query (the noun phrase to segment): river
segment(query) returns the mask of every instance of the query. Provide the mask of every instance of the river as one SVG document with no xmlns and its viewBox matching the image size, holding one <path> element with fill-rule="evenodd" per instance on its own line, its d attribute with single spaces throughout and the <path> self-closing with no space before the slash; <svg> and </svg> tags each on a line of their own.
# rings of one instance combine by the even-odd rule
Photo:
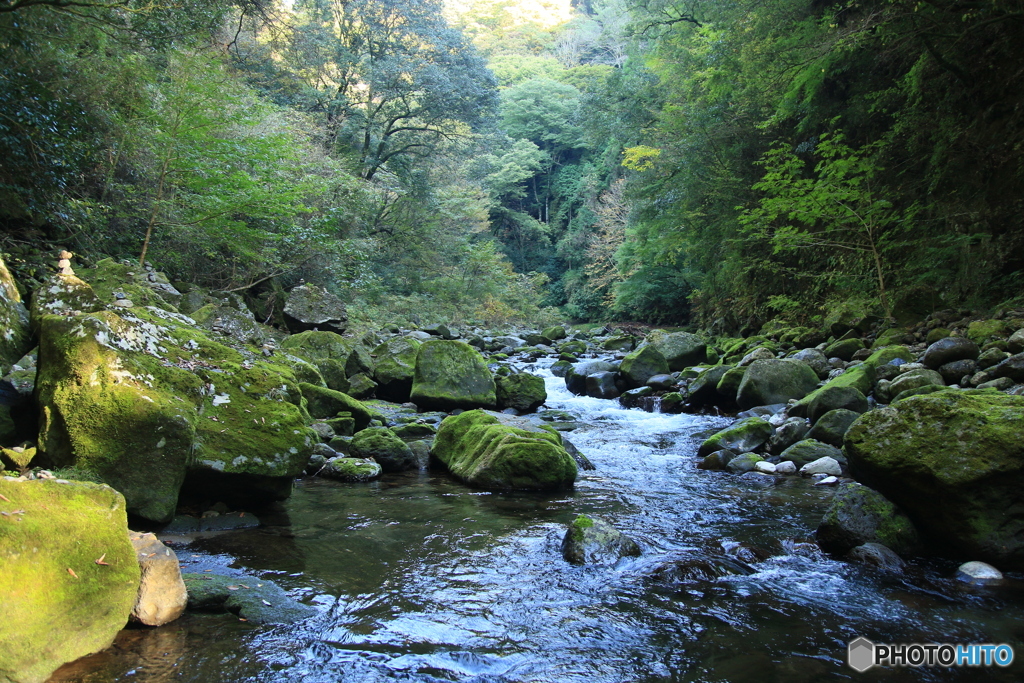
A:
<svg viewBox="0 0 1024 683">
<path fill-rule="evenodd" d="M 439 472 L 411 472 L 361 486 L 308 478 L 297 483 L 293 496 L 258 529 L 205 538 L 176 549 L 187 571 L 243 572 L 275 581 L 321 611 L 319 616 L 295 626 L 258 629 L 229 615 L 190 614 L 160 629 L 125 629 L 112 648 L 60 669 L 52 683 L 123 681 L 265 682 L 462 681 L 496 683 L 646 683 L 678 681 L 789 682 L 882 678 L 887 681 L 1022 680 L 1021 664 L 994 670 L 898 669 L 857 674 L 845 664 L 846 643 L 861 635 L 878 642 L 1024 643 L 1024 598 L 1019 580 L 1000 588 L 971 588 L 952 580 L 955 562 L 916 560 L 902 577 L 889 576 L 822 556 L 809 541 L 832 492 L 795 477 L 769 489 L 754 487 L 728 474 L 694 468 L 698 435 L 729 423 L 727 418 L 653 413 L 621 409 L 616 402 L 573 396 L 543 366 L 534 369 L 547 378 L 548 407 L 578 414 L 582 426 L 567 435 L 598 469 L 581 473 L 574 491 L 556 494 L 494 493 L 471 490 Z M 558 549 L 566 525 L 578 512 L 602 516 L 639 543 L 644 554 L 609 566 L 570 566 Z"/>
</svg>

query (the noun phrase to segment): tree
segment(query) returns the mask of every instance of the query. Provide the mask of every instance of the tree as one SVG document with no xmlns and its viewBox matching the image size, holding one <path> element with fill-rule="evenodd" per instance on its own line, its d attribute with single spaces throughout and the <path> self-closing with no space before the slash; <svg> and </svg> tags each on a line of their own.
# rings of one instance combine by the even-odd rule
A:
<svg viewBox="0 0 1024 683">
<path fill-rule="evenodd" d="M 295 5 L 300 17 L 287 47 L 287 59 L 314 92 L 313 109 L 324 116 L 330 144 L 337 150 L 353 149 L 363 178 L 370 180 L 383 168 L 398 169 L 411 158 L 428 156 L 442 140 L 454 140 L 483 122 L 496 104 L 495 82 L 483 61 L 459 33 L 446 25 L 439 0 L 303 0 Z"/>
<path fill-rule="evenodd" d="M 814 146 L 814 155 L 818 160 L 811 174 L 805 174 L 806 162 L 787 146 L 778 146 L 767 152 L 761 162 L 767 173 L 753 188 L 764 193 L 757 205 L 743 213 L 739 221 L 750 231 L 766 237 L 776 253 L 808 249 L 829 254 L 829 270 L 856 280 L 866 271 L 872 273 L 875 293 L 887 318 L 893 314 L 887 279 L 891 269 L 888 256 L 899 247 L 898 236 L 912 221 L 914 208 L 900 209 L 893 202 L 878 195 L 877 180 L 883 170 L 873 159 L 869 151 L 858 151 L 847 146 L 841 133 L 822 136 Z"/>
</svg>

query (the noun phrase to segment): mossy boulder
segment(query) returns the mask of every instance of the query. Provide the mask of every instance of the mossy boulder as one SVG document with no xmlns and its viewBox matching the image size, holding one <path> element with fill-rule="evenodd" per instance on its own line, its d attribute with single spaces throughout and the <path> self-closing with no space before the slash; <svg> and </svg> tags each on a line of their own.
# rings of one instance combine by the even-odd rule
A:
<svg viewBox="0 0 1024 683">
<path fill-rule="evenodd" d="M 522 372 L 503 377 L 499 377 L 496 381 L 496 394 L 498 409 L 511 408 L 523 413 L 533 412 L 543 404 L 547 397 L 544 379 L 533 374 Z"/>
<path fill-rule="evenodd" d="M 698 457 L 703 457 L 715 451 L 726 449 L 738 453 L 752 451 L 767 442 L 774 432 L 774 428 L 766 421 L 758 417 L 748 417 L 717 433 L 705 440 L 698 450 Z"/>
<path fill-rule="evenodd" d="M 899 345 L 892 345 L 876 349 L 871 354 L 864 362 L 863 364 L 875 369 L 898 359 L 906 363 L 914 362 L 916 355 L 910 349 L 905 346 Z"/>
<path fill-rule="evenodd" d="M 1024 517 L 1018 513 L 1024 477 L 1024 441 L 1020 438 L 1024 415 L 1024 397 L 986 391 L 946 391 L 907 398 L 895 405 L 862 415 L 846 434 L 845 449 L 854 475 L 902 508 L 922 532 L 945 547 L 1008 568 L 1024 568 Z"/>
<path fill-rule="evenodd" d="M 812 423 L 817 423 L 822 416 L 831 411 L 842 409 L 862 414 L 868 410 L 868 401 L 864 394 L 854 386 L 828 386 L 819 391 L 809 403 L 807 413 Z"/>
<path fill-rule="evenodd" d="M 575 564 L 613 564 L 624 557 L 641 555 L 640 548 L 633 540 L 626 536 L 605 520 L 595 516 L 579 515 L 569 523 L 561 545 L 561 551 L 566 561 Z"/>
<path fill-rule="evenodd" d="M 226 611 L 235 614 L 253 624 L 262 625 L 278 625 L 291 624 L 313 616 L 317 613 L 316 609 L 298 602 L 287 595 L 285 591 L 276 584 L 265 579 L 245 575 L 229 576 L 203 573 L 182 575 L 188 594 L 188 609 L 192 611 L 215 612 Z"/>
<path fill-rule="evenodd" d="M 298 386 L 306 402 L 308 412 L 312 418 L 328 420 L 337 417 L 350 417 L 354 419 L 356 431 L 365 429 L 374 417 L 366 405 L 346 394 L 310 384 L 302 383 Z"/>
<path fill-rule="evenodd" d="M 668 333 L 661 330 L 655 330 L 649 336 L 649 342 L 665 359 L 671 371 L 677 371 L 707 362 L 707 346 L 706 341 L 696 335 L 684 332 Z"/>
<path fill-rule="evenodd" d="M 894 398 L 902 392 L 932 385 L 944 386 L 944 381 L 941 374 L 937 371 L 924 368 L 916 368 L 908 371 L 899 375 L 890 382 L 889 389 L 889 393 Z"/>
<path fill-rule="evenodd" d="M 136 600 L 141 572 L 129 537 L 124 497 L 108 486 L 78 482 L 60 483 L 55 480 L 7 481 L 0 478 L 0 510 L 5 514 L 0 521 L 0 594 L 3 598 L 0 622 L 0 680 L 16 683 L 42 683 L 58 666 L 107 647 L 126 624 Z"/>
<path fill-rule="evenodd" d="M 726 364 L 712 367 L 699 369 L 699 373 L 688 386 L 688 402 L 695 407 L 700 407 L 706 405 L 718 405 L 733 401 L 735 396 L 727 398 L 717 391 L 718 386 L 726 374 L 734 367 Z"/>
<path fill-rule="evenodd" d="M 555 341 L 563 339 L 567 336 L 566 330 L 561 326 L 552 326 L 544 329 L 541 333 L 541 335 Z"/>
<path fill-rule="evenodd" d="M 743 366 L 741 367 L 734 367 L 730 369 L 723 375 L 716 388 L 717 393 L 724 399 L 728 401 L 735 401 L 739 391 L 739 387 L 747 371 L 749 366 Z"/>
<path fill-rule="evenodd" d="M 31 349 L 33 344 L 28 311 L 24 305 L 14 280 L 2 259 L 0 259 L 0 331 L 0 376 L 6 375 L 14 364 Z"/>
<path fill-rule="evenodd" d="M 948 363 L 961 360 L 977 360 L 980 354 L 980 348 L 976 342 L 968 338 L 947 336 L 934 342 L 928 346 L 922 358 L 922 363 L 932 369 L 936 369 Z"/>
<path fill-rule="evenodd" d="M 417 353 L 410 400 L 422 409 L 448 411 L 456 409 L 491 408 L 496 407 L 496 388 L 494 380 L 483 358 L 475 348 L 462 341 L 432 340 L 423 343 Z"/>
<path fill-rule="evenodd" d="M 395 337 L 384 342 L 373 349 L 372 354 L 375 364 L 373 378 L 377 383 L 376 395 L 382 399 L 399 403 L 409 401 L 415 371 L 416 357 L 421 341 L 406 337 Z"/>
<path fill-rule="evenodd" d="M 113 259 L 107 258 L 96 263 L 94 268 L 78 269 L 78 275 L 91 286 L 97 297 L 108 306 L 116 300 L 115 293 L 123 293 L 136 306 L 154 306 L 173 312 L 178 312 L 177 305 L 182 300 L 182 294 L 169 281 L 163 273 L 141 269 L 137 263 L 130 264 L 117 262 Z"/>
<path fill-rule="evenodd" d="M 910 519 L 880 493 L 859 483 L 847 483 L 837 489 L 823 518 L 816 531 L 815 538 L 823 551 L 837 555 L 844 555 L 855 547 L 871 542 L 881 544 L 901 555 L 908 555 L 919 548 L 919 539 L 916 529 Z"/>
<path fill-rule="evenodd" d="M 839 358 L 845 361 L 850 361 L 855 353 L 860 350 L 865 348 L 863 341 L 856 337 L 839 340 L 826 347 L 824 351 L 825 355 L 830 358 Z"/>
<path fill-rule="evenodd" d="M 336 391 L 347 392 L 349 388 L 347 364 L 355 346 L 353 342 L 334 332 L 311 330 L 289 336 L 280 343 L 280 348 L 288 353 L 303 359 L 315 366 L 323 378 L 327 387 Z"/>
<path fill-rule="evenodd" d="M 869 360 L 850 367 L 841 375 L 828 381 L 825 385 L 815 390 L 792 405 L 789 410 L 790 415 L 798 417 L 806 417 L 809 411 L 809 407 L 821 394 L 827 390 L 846 387 L 854 387 L 862 394 L 866 396 L 870 393 L 874 384 L 876 375 L 875 370 Z"/>
<path fill-rule="evenodd" d="M 398 472 L 417 468 L 417 460 L 407 444 L 402 439 L 389 429 L 384 427 L 371 427 L 358 432 L 354 437 L 350 445 L 350 453 L 353 458 L 371 459 L 380 464 L 384 472 Z"/>
<path fill-rule="evenodd" d="M 792 461 L 798 468 L 825 457 L 831 458 L 844 465 L 848 461 L 840 449 L 827 443 L 815 439 L 805 438 L 786 448 L 780 455 L 781 461 Z"/>
<path fill-rule="evenodd" d="M 620 366 L 620 372 L 629 387 L 633 388 L 644 386 L 652 376 L 668 373 L 669 367 L 665 358 L 651 343 L 626 355 Z"/>
<path fill-rule="evenodd" d="M 319 472 L 319 476 L 346 482 L 353 482 L 358 483 L 371 481 L 380 477 L 383 471 L 381 465 L 374 460 L 351 457 L 336 457 L 327 461 L 324 466 Z"/>
<path fill-rule="evenodd" d="M 969 323 L 966 335 L 968 339 L 980 345 L 995 340 L 1003 340 L 1010 336 L 1014 331 L 1004 320 L 985 320 L 983 321 L 974 321 Z"/>
<path fill-rule="evenodd" d="M 838 448 L 842 448 L 845 434 L 856 420 L 860 417 L 861 412 L 839 408 L 827 412 L 818 419 L 810 431 L 806 433 L 807 438 L 817 440 Z"/>
<path fill-rule="evenodd" d="M 571 487 L 577 475 L 577 464 L 563 446 L 561 436 L 553 429 L 537 428 L 533 429 L 503 423 L 502 418 L 496 414 L 480 410 L 473 410 L 445 418 L 442 422 L 432 447 L 432 456 L 445 465 L 455 477 L 475 487 L 490 489 L 552 490 Z"/>
<path fill-rule="evenodd" d="M 326 331 L 340 333 L 344 332 L 347 326 L 347 313 L 344 303 L 336 296 L 325 289 L 311 284 L 304 284 L 294 288 L 289 292 L 283 311 L 283 317 L 290 331 L 297 333 L 310 330 Z"/>
<path fill-rule="evenodd" d="M 67 315 L 45 315 L 40 320 L 41 337 L 36 395 L 40 406 L 39 446 L 52 466 L 76 466 L 93 472 L 125 495 L 129 512 L 158 522 L 171 518 L 186 472 L 199 476 L 240 475 L 239 487 L 255 490 L 267 483 L 275 498 L 286 496 L 292 479 L 302 472 L 317 436 L 307 427 L 297 383 L 288 368 L 268 363 L 255 353 L 248 354 L 211 340 L 189 318 L 157 308 L 138 308 Z"/>
<path fill-rule="evenodd" d="M 767 359 L 757 360 L 750 364 L 739 385 L 736 400 L 741 409 L 747 409 L 757 406 L 784 403 L 791 399 L 801 399 L 816 388 L 819 381 L 816 373 L 807 365 L 802 362 L 793 360 Z"/>
</svg>

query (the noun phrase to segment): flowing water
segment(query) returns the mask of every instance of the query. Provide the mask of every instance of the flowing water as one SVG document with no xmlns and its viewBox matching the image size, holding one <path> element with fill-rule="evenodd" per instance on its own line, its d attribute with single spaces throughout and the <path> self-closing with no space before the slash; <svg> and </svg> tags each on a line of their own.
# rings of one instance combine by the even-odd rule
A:
<svg viewBox="0 0 1024 683">
<path fill-rule="evenodd" d="M 494 493 L 471 490 L 439 472 L 407 473 L 360 485 L 309 479 L 299 482 L 291 499 L 262 528 L 202 539 L 176 550 L 189 571 L 242 572 L 275 581 L 321 611 L 317 617 L 295 626 L 258 629 L 231 616 L 190 614 L 164 628 L 125 630 L 111 649 L 62 668 L 52 681 L 223 681 L 227 682 L 434 681 L 600 683 L 681 681 L 792 682 L 864 678 L 845 665 L 846 642 L 862 635 L 876 642 L 1012 643 L 1024 658 L 1024 600 L 1018 580 L 1000 588 L 969 588 L 952 581 L 954 562 L 915 562 L 903 577 L 891 577 L 822 556 L 809 541 L 831 493 L 794 477 L 771 489 L 753 487 L 728 474 L 694 469 L 699 434 L 729 423 L 725 418 L 621 410 L 616 402 L 573 396 L 544 368 L 535 369 L 548 378 L 549 406 L 580 415 L 581 428 L 567 435 L 598 469 L 582 473 L 574 491 L 555 494 Z M 566 523 L 579 513 L 601 515 L 639 543 L 644 554 L 608 566 L 572 566 L 562 559 L 559 547 Z M 884 671 L 884 680 L 1023 680 L 1024 664 L 996 670 L 901 669 Z"/>
</svg>

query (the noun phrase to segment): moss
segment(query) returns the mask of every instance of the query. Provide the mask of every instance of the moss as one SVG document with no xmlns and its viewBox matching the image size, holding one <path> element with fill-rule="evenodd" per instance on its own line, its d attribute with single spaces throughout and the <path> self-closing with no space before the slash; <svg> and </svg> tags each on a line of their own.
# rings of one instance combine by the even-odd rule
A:
<svg viewBox="0 0 1024 683">
<path fill-rule="evenodd" d="M 378 396 L 389 401 L 400 402 L 408 401 L 415 372 L 416 356 L 421 343 L 415 339 L 405 338 L 393 338 L 374 348 L 371 355 L 375 356 L 375 365 L 373 378 L 379 385 L 376 392 Z"/>
<path fill-rule="evenodd" d="M 476 349 L 461 341 L 432 340 L 423 343 L 418 349 L 410 399 L 422 409 L 435 410 L 452 410 L 458 408 L 468 409 L 481 407 L 492 408 L 496 406 L 496 385 L 484 360 Z"/>
<path fill-rule="evenodd" d="M 31 349 L 32 344 L 29 315 L 22 301 L 20 293 L 13 278 L 8 270 L 4 261 L 0 258 L 0 331 L 0 375 L 6 375 L 12 365 Z"/>
<path fill-rule="evenodd" d="M 987 320 L 983 321 L 976 321 L 969 323 L 966 336 L 980 346 L 995 339 L 1004 339 L 1012 334 L 1013 330 L 1003 320 Z"/>
<path fill-rule="evenodd" d="M 123 292 L 135 306 L 154 306 L 166 310 L 176 312 L 176 308 L 165 300 L 153 289 L 145 284 L 148 273 L 139 269 L 137 265 L 122 264 L 108 258 L 97 262 L 95 268 L 83 269 L 78 273 L 81 278 L 90 284 L 98 299 L 108 305 L 115 302 L 115 292 Z"/>
<path fill-rule="evenodd" d="M 555 489 L 571 486 L 577 475 L 576 463 L 563 447 L 560 435 L 553 429 L 531 431 L 502 423 L 496 415 L 480 410 L 474 410 L 446 418 L 438 431 L 432 452 L 456 477 L 474 486 L 493 489 L 523 489 L 540 490 Z"/>
<path fill-rule="evenodd" d="M 774 428 L 766 421 L 758 417 L 748 417 L 713 435 L 702 444 L 698 451 L 698 457 L 703 457 L 717 450 L 726 449 L 739 453 L 753 450 L 767 441 L 774 432 Z"/>
<path fill-rule="evenodd" d="M 901 345 L 892 345 L 879 348 L 873 352 L 863 363 L 875 369 L 896 359 L 900 359 L 907 363 L 914 362 L 917 356 L 906 347 Z"/>
<path fill-rule="evenodd" d="M 576 517 L 571 524 L 571 531 L 574 542 L 582 543 L 585 535 L 585 529 L 593 527 L 594 523 L 592 519 L 582 514 Z"/>
<path fill-rule="evenodd" d="M 0 680 L 43 681 L 59 665 L 107 647 L 127 621 L 138 591 L 140 569 L 129 540 L 124 497 L 109 487 L 85 483 L 59 483 L 53 480 L 14 482 L 0 480 L 0 511 L 24 511 L 0 517 L 0 593 L 3 597 L 3 617 L 0 629 Z M 95 563 L 102 557 L 105 565 Z"/>
<path fill-rule="evenodd" d="M 846 433 L 845 448 L 854 474 L 905 510 L 919 527 L 952 548 L 979 558 L 1016 567 L 1024 566 L 1024 522 L 1011 512 L 1019 505 L 1019 491 L 1024 482 L 1024 450 L 1020 438 L 1020 426 L 1024 421 L 1024 398 L 995 392 L 946 390 L 902 400 L 898 405 L 864 414 Z"/>
<path fill-rule="evenodd" d="M 310 415 L 316 419 L 328 419 L 336 416 L 343 412 L 354 419 L 356 431 L 365 429 L 375 417 L 365 404 L 343 393 L 301 382 L 299 389 L 308 402 Z"/>
<path fill-rule="evenodd" d="M 789 412 L 790 416 L 804 417 L 808 415 L 810 405 L 828 389 L 836 388 L 853 387 L 866 396 L 870 394 L 874 384 L 875 376 L 874 366 L 868 362 L 864 362 L 849 368 L 841 375 L 829 381 L 821 387 L 810 393 L 791 406 Z M 881 353 L 884 349 L 876 353 Z"/>
</svg>

